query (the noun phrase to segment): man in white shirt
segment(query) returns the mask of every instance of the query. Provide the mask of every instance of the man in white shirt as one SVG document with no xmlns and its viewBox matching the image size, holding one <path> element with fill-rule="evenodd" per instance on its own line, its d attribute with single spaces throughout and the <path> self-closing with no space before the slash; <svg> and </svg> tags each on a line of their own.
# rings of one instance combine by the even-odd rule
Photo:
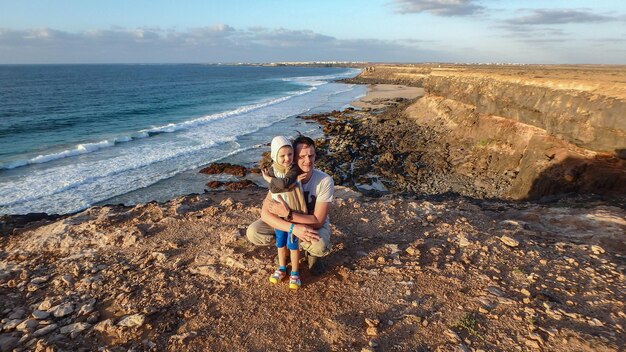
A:
<svg viewBox="0 0 626 352">
<path fill-rule="evenodd" d="M 330 251 L 330 226 L 328 214 L 334 195 L 334 182 L 331 176 L 319 170 L 314 168 L 316 153 L 314 141 L 310 137 L 300 136 L 293 141 L 296 162 L 302 173 L 299 177 L 307 206 L 308 214 L 303 214 L 292 212 L 284 201 L 273 201 L 269 192 L 264 201 L 261 213 L 261 218 L 250 225 L 247 230 L 247 239 L 255 245 L 269 245 L 273 243 L 275 234 L 274 229 L 278 229 L 286 232 L 290 230 L 292 224 L 296 225 L 292 229 L 293 234 L 300 239 L 301 247 L 308 255 L 308 263 L 312 274 L 319 274 L 324 270 L 319 258 L 327 255 Z"/>
</svg>

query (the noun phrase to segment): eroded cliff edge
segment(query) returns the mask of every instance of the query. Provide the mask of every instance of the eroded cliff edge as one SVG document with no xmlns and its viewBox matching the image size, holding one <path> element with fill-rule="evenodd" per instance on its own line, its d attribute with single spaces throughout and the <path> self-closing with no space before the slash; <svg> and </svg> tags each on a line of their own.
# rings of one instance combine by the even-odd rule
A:
<svg viewBox="0 0 626 352">
<path fill-rule="evenodd" d="M 364 71 L 355 81 L 362 83 L 378 82 L 400 83 L 424 87 L 427 94 L 406 109 L 406 115 L 417 122 L 420 127 L 434 129 L 441 137 L 440 144 L 447 146 L 451 154 L 449 162 L 455 173 L 475 179 L 477 186 L 494 179 L 507 178 L 506 188 L 492 195 L 514 199 L 533 199 L 552 194 L 572 192 L 585 192 L 615 195 L 623 195 L 626 191 L 626 67 L 619 66 L 495 66 L 444 65 L 408 65 L 404 66 L 375 66 Z"/>
</svg>

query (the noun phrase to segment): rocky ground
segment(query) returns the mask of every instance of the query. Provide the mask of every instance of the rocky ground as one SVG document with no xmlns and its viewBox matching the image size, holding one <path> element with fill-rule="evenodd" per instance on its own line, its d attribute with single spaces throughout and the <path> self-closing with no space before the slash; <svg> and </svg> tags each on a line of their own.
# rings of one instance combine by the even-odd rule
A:
<svg viewBox="0 0 626 352">
<path fill-rule="evenodd" d="M 244 238 L 246 225 L 258 217 L 265 189 L 210 193 L 184 197 L 162 204 L 96 207 L 64 218 L 31 223 L 2 238 L 0 260 L 0 346 L 3 351 L 18 350 L 262 350 L 493 351 L 619 351 L 625 344 L 625 255 L 623 244 L 626 210 L 592 199 L 565 199 L 548 205 L 479 200 L 463 197 L 418 198 L 389 195 L 373 199 L 340 187 L 332 210 L 333 252 L 326 258 L 327 272 L 315 278 L 303 270 L 303 287 L 295 293 L 284 284 L 275 286 L 268 284 L 275 249 L 251 246 Z"/>
<path fill-rule="evenodd" d="M 207 185 L 229 191 L 215 191 L 130 207 L 118 206 L 93 207 L 79 213 L 60 216 L 35 215 L 0 217 L 0 351 L 24 350 L 51 351 L 205 350 L 380 351 L 621 351 L 626 345 L 626 279 L 626 205 L 623 197 L 556 195 L 531 202 L 501 200 L 516 175 L 493 171 L 478 159 L 468 160 L 463 148 L 481 149 L 490 146 L 451 144 L 445 130 L 418 124 L 406 112 L 413 102 L 406 99 L 387 99 L 371 103 L 378 108 L 345 111 L 306 117 L 322 124 L 327 137 L 320 140 L 318 166 L 332 174 L 338 186 L 330 215 L 333 246 L 324 275 L 313 276 L 304 268 L 302 289 L 290 292 L 286 283 L 271 286 L 267 280 L 274 268 L 275 248 L 251 246 L 245 239 L 245 227 L 260 216 L 260 205 L 266 191 L 247 182 Z M 201 171 L 208 174 L 228 172 L 244 175 L 249 171 L 235 165 L 213 165 Z"/>
</svg>

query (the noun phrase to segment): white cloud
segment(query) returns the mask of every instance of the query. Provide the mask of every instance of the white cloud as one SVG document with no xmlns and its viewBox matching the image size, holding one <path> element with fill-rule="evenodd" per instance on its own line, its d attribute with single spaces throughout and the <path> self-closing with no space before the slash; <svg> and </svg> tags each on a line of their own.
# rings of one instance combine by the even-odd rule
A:
<svg viewBox="0 0 626 352">
<path fill-rule="evenodd" d="M 596 14 L 586 9 L 533 9 L 530 15 L 514 18 L 508 21 L 509 23 L 517 25 L 549 25 L 556 24 L 579 23 L 584 23 L 603 22 L 617 20 L 617 18 L 609 16 Z"/>
<path fill-rule="evenodd" d="M 0 29 L 0 63 L 113 62 L 241 62 L 332 60 L 372 61 L 446 61 L 454 58 L 443 52 L 420 49 L 420 42 L 365 39 L 345 40 L 307 30 L 274 29 L 259 27 L 240 30 L 225 24 L 219 24 L 180 31 L 146 28 L 127 29 L 116 27 L 72 33 L 46 28 L 42 29 L 20 30 Z"/>
<path fill-rule="evenodd" d="M 477 5 L 475 0 L 394 0 L 392 4 L 397 7 L 396 11 L 403 14 L 410 13 L 417 13 L 426 12 L 438 16 L 468 16 L 477 14 L 482 12 L 486 9 L 481 5 Z"/>
</svg>

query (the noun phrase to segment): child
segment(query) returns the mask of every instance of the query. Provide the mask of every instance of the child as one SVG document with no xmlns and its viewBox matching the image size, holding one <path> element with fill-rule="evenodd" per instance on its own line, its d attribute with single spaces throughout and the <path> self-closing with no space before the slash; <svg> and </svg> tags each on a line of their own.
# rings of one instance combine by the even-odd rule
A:
<svg viewBox="0 0 626 352">
<path fill-rule="evenodd" d="M 294 211 L 302 213 L 307 213 L 306 205 L 300 184 L 298 182 L 299 168 L 293 164 L 294 158 L 294 154 L 292 144 L 286 137 L 280 136 L 275 136 L 271 143 L 271 148 L 272 168 L 262 170 L 263 177 L 269 184 L 272 199 L 276 200 L 280 197 L 285 201 L 291 210 L 286 220 L 291 220 L 291 212 Z M 299 260 L 299 249 L 298 238 L 291 233 L 293 224 L 289 232 L 275 230 L 276 236 L 276 245 L 278 249 L 279 267 L 269 278 L 270 282 L 275 284 L 281 281 L 286 275 L 286 266 L 287 254 L 289 251 L 292 268 L 289 281 L 289 289 L 298 289 L 301 284 L 298 268 Z"/>
</svg>

